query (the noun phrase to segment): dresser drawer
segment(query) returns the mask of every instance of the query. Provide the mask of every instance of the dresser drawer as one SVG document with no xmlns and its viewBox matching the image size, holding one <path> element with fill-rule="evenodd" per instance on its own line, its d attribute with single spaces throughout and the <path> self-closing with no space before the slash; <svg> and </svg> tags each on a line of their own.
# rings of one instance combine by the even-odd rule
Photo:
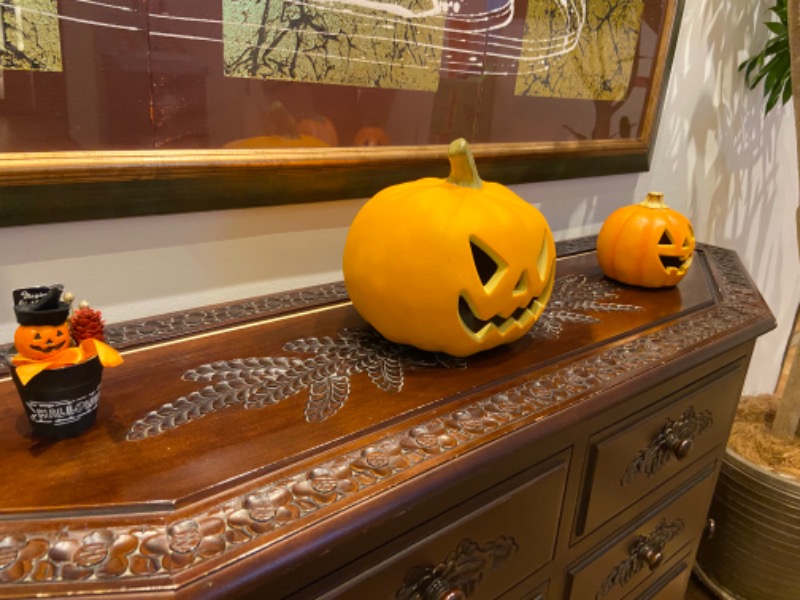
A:
<svg viewBox="0 0 800 600">
<path fill-rule="evenodd" d="M 568 570 L 568 597 L 572 600 L 620 600 L 638 586 L 649 586 L 643 582 L 659 580 L 664 574 L 663 566 L 700 535 L 706 520 L 706 511 L 713 490 L 715 462 L 707 466 L 663 503 L 637 521 L 635 525 L 614 538 Z"/>
<path fill-rule="evenodd" d="M 666 574 L 650 585 L 642 592 L 637 590 L 631 597 L 637 600 L 674 600 L 684 598 L 691 573 L 691 552 L 678 561 Z"/>
<path fill-rule="evenodd" d="M 664 483 L 690 463 L 726 441 L 737 404 L 746 371 L 746 360 L 740 360 L 720 369 L 689 387 L 666 398 L 655 406 L 649 415 L 637 414 L 626 420 L 593 436 L 591 440 L 580 510 L 576 520 L 575 534 L 579 536 L 592 531 Z"/>
<path fill-rule="evenodd" d="M 427 588 L 435 587 L 461 590 L 473 600 L 494 599 L 549 562 L 553 557 L 568 468 L 568 454 L 564 453 L 507 481 L 437 519 L 444 526 L 419 540 L 399 540 L 399 549 L 390 548 L 390 557 L 374 566 L 365 568 L 363 573 L 321 596 L 322 598 L 409 599 L 422 596 Z M 544 587 L 532 597 L 543 594 Z"/>
</svg>

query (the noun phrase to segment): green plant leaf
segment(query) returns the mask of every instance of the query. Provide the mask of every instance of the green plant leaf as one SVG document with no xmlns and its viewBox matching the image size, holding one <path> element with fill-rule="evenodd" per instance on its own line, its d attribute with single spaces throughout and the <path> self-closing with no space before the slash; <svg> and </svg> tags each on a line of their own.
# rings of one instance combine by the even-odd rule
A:
<svg viewBox="0 0 800 600">
<path fill-rule="evenodd" d="M 783 104 L 786 104 L 791 97 L 793 92 L 791 78 L 787 78 L 784 82 L 783 94 L 782 101 Z"/>
<path fill-rule="evenodd" d="M 787 34 L 787 28 L 785 24 L 780 22 L 771 21 L 763 23 L 769 30 L 777 35 L 782 36 Z"/>
<path fill-rule="evenodd" d="M 769 112 L 781 100 L 785 104 L 792 95 L 791 76 L 791 66 L 788 30 L 787 0 L 775 0 L 774 5 L 768 9 L 779 19 L 764 22 L 764 25 L 772 34 L 762 47 L 761 51 L 740 63 L 738 69 L 744 72 L 744 82 L 750 90 L 754 89 L 763 81 L 763 93 L 767 101 L 764 112 Z"/>
</svg>

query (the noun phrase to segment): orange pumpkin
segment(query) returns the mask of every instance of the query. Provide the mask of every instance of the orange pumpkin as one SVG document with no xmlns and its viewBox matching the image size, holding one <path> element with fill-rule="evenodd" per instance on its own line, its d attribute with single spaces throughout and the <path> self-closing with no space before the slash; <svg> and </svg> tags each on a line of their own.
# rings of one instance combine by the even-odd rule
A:
<svg viewBox="0 0 800 600">
<path fill-rule="evenodd" d="M 446 179 L 426 178 L 385 188 L 365 204 L 353 220 L 345 245 L 343 263 L 344 280 L 355 309 L 381 334 L 394 342 L 412 345 L 424 350 L 445 352 L 455 356 L 465 356 L 517 340 L 526 333 L 542 313 L 553 289 L 556 253 L 552 234 L 543 214 L 503 185 L 481 180 L 466 142 L 461 138 L 450 145 L 451 175 Z"/>
<path fill-rule="evenodd" d="M 236 140 L 224 144 L 223 148 L 228 149 L 249 149 L 272 148 L 295 148 L 328 147 L 328 144 L 316 138 L 306 135 L 300 135 L 293 137 L 274 136 L 258 136 Z"/>
<path fill-rule="evenodd" d="M 654 288 L 673 286 L 680 282 L 691 265 L 696 243 L 691 223 L 684 215 L 666 206 L 661 193 L 649 193 L 646 199 L 641 203 L 616 209 L 604 222 L 597 240 L 597 257 L 604 274 L 612 279 L 631 285 Z"/>
<path fill-rule="evenodd" d="M 71 345 L 69 326 L 66 322 L 60 325 L 24 325 L 17 328 L 14 335 L 14 344 L 18 353 L 28 358 L 38 360 L 51 358 Z"/>
<path fill-rule="evenodd" d="M 326 117 L 318 115 L 301 119 L 297 124 L 296 128 L 297 134 L 315 138 L 333 147 L 338 146 L 338 135 L 335 127 L 331 121 Z"/>
<path fill-rule="evenodd" d="M 389 145 L 389 139 L 384 130 L 378 127 L 366 126 L 358 130 L 354 137 L 353 146 L 369 146 L 367 147 L 384 146 Z"/>
<path fill-rule="evenodd" d="M 280 101 L 276 100 L 265 111 L 262 124 L 262 135 L 234 140 L 224 144 L 223 148 L 230 149 L 290 148 L 317 147 L 328 147 L 330 144 L 312 134 L 304 133 L 299 130 L 295 119 Z"/>
</svg>

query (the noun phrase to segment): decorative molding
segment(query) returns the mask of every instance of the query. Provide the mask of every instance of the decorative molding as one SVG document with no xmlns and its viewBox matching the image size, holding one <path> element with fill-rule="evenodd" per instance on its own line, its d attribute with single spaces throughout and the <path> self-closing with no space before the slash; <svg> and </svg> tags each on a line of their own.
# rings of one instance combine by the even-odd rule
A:
<svg viewBox="0 0 800 600">
<path fill-rule="evenodd" d="M 402 587 L 396 593 L 395 600 L 414 600 L 431 597 L 427 594 L 435 589 L 442 591 L 459 590 L 466 597 L 472 596 L 478 584 L 489 570 L 499 568 L 518 551 L 518 545 L 512 536 L 501 536 L 482 547 L 470 539 L 464 539 L 458 545 L 442 562 L 435 566 L 426 565 L 413 567 L 405 577 Z"/>
<path fill-rule="evenodd" d="M 713 422 L 713 414 L 709 409 L 696 414 L 694 407 L 689 407 L 677 420 L 667 419 L 657 435 L 647 447 L 643 448 L 627 467 L 621 481 L 623 487 L 631 483 L 638 475 L 643 474 L 650 478 L 670 461 L 672 457 L 681 452 L 680 445 L 685 444 L 691 445 L 696 437 L 704 432 Z"/>
<path fill-rule="evenodd" d="M 277 315 L 293 309 L 304 309 L 338 301 L 346 301 L 348 297 L 343 281 L 330 284 L 263 296 L 225 304 L 112 325 L 106 327 L 106 339 L 109 344 L 117 348 L 123 348 L 196 334 L 205 331 Z"/>
<path fill-rule="evenodd" d="M 467 444 L 478 444 L 502 428 L 517 428 L 541 418 L 544 412 L 553 413 L 593 397 L 607 386 L 614 386 L 643 371 L 683 357 L 689 349 L 702 348 L 772 316 L 733 252 L 704 246 L 698 251 L 708 257 L 722 299 L 716 305 L 687 315 L 629 341 L 600 350 L 588 356 L 544 367 L 524 382 L 483 398 L 466 402 L 454 411 L 435 418 L 422 418 L 404 431 L 381 439 L 332 459 L 268 482 L 255 489 L 205 509 L 186 507 L 165 524 L 143 523 L 137 526 L 111 527 L 100 530 L 71 528 L 56 532 L 45 530 L 9 535 L 0 540 L 0 583 L 26 584 L 70 581 L 81 568 L 91 570 L 90 577 L 129 579 L 131 588 L 142 575 L 172 574 L 216 556 L 250 552 L 259 544 L 268 544 L 270 536 L 306 519 L 322 508 L 347 501 L 357 493 L 389 478 L 400 484 L 412 466 L 440 458 Z"/>
<path fill-rule="evenodd" d="M 684 529 L 684 521 L 677 519 L 669 524 L 664 518 L 648 536 L 639 535 L 635 537 L 630 549 L 628 557 L 613 568 L 601 585 L 595 596 L 595 600 L 599 600 L 607 594 L 615 587 L 625 587 L 630 580 L 641 571 L 643 567 L 648 565 L 648 556 L 659 556 L 657 560 L 660 564 L 660 555 L 668 542 L 680 534 Z"/>
</svg>

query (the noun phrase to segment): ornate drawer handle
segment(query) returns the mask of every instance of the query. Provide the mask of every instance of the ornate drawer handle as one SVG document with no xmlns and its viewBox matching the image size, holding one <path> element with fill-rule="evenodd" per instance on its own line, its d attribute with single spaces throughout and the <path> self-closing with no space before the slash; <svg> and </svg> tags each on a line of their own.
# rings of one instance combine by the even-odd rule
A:
<svg viewBox="0 0 800 600">
<path fill-rule="evenodd" d="M 636 535 L 627 558 L 615 566 L 601 584 L 600 588 L 596 594 L 594 599 L 599 600 L 611 591 L 615 586 L 624 587 L 646 564 L 651 571 L 657 569 L 662 563 L 664 559 L 663 551 L 667 543 L 681 533 L 685 527 L 681 518 L 669 523 L 663 518 L 653 531 L 648 536 Z"/>
<path fill-rule="evenodd" d="M 646 563 L 650 570 L 652 571 L 656 569 L 662 564 L 664 557 L 663 553 L 654 548 L 649 546 L 645 543 L 638 549 L 637 553 L 639 558 Z"/>
<path fill-rule="evenodd" d="M 466 600 L 466 594 L 458 588 L 451 588 L 450 584 L 445 579 L 439 578 L 435 578 L 425 589 L 423 595 L 423 600 Z"/>
<path fill-rule="evenodd" d="M 677 460 L 683 460 L 688 455 L 692 448 L 694 441 L 693 437 L 681 437 L 677 434 L 671 431 L 665 438 L 664 443 L 669 451 L 674 455 Z"/>
<path fill-rule="evenodd" d="M 395 600 L 464 600 L 473 593 L 487 570 L 498 568 L 516 553 L 518 546 L 513 537 L 501 536 L 482 547 L 470 539 L 464 539 L 439 565 L 417 565 L 408 572 L 402 586 L 395 595 Z"/>
<path fill-rule="evenodd" d="M 658 434 L 648 446 L 640 451 L 627 467 L 621 481 L 622 487 L 630 484 L 636 476 L 643 473 L 649 477 L 657 473 L 673 456 L 678 460 L 686 459 L 694 444 L 694 440 L 713 423 L 713 416 L 710 410 L 705 410 L 697 414 L 691 405 L 677 420 L 667 419 Z"/>
</svg>

